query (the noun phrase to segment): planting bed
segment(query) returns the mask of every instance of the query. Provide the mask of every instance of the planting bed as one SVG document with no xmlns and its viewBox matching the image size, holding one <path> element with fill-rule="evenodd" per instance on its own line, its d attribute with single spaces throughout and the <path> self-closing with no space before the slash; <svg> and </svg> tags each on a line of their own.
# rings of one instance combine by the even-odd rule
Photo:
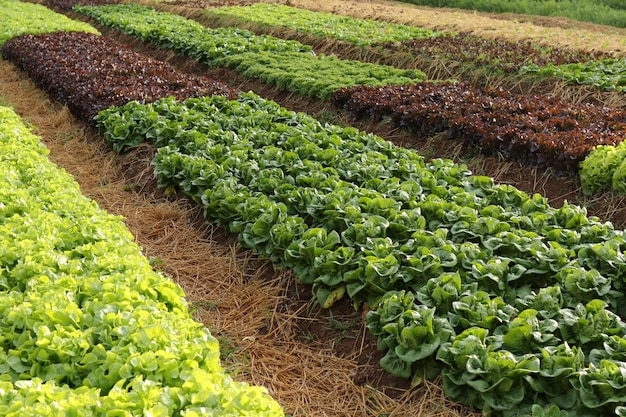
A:
<svg viewBox="0 0 626 417">
<path fill-rule="evenodd" d="M 463 83 L 421 83 L 402 86 L 372 87 L 360 86 L 339 90 L 334 95 L 335 102 L 354 117 L 381 119 L 388 116 L 393 124 L 406 128 L 422 136 L 443 133 L 448 137 L 463 141 L 467 145 L 477 147 L 486 153 L 497 153 L 509 159 L 532 166 L 550 167 L 559 172 L 577 174 L 579 163 L 598 145 L 616 145 L 623 140 L 626 127 L 626 113 L 621 110 L 585 103 L 576 105 L 557 99 L 539 95 L 514 95 L 503 89 L 478 89 Z"/>
<path fill-rule="evenodd" d="M 96 118 L 100 130 L 119 152 L 148 140 L 157 148 L 154 162 L 160 185 L 168 192 L 178 190 L 204 206 L 207 219 L 224 223 L 227 231 L 238 234 L 239 242 L 277 264 L 291 268 L 302 283 L 312 284 L 312 294 L 323 307 L 331 307 L 347 296 L 354 306 L 372 308 L 365 316 L 368 327 L 386 353 L 380 364 L 391 373 L 424 384 L 423 376 L 434 377 L 443 368 L 443 383 L 450 396 L 493 415 L 541 415 L 559 412 L 557 407 L 575 413 L 624 414 L 623 343 L 626 327 L 617 314 L 624 294 L 621 274 L 625 266 L 623 233 L 576 206 L 551 207 L 542 195 L 529 195 L 511 186 L 495 184 L 490 178 L 471 175 L 466 166 L 443 160 L 426 161 L 418 154 L 352 128 L 319 124 L 308 116 L 290 112 L 253 94 L 237 94 L 221 85 L 217 89 L 229 96 L 182 100 L 166 99 L 149 104 L 158 94 L 118 107 L 109 107 Z M 607 132 L 620 129 L 620 111 L 606 128 L 589 116 L 589 109 L 582 105 L 555 126 L 555 131 L 569 131 L 581 121 Z M 121 104 L 133 96 L 128 90 L 120 92 Z M 91 124 L 90 112 L 75 112 Z M 568 171 L 567 163 L 562 158 L 556 168 Z M 613 109 L 595 107 L 611 117 Z M 69 108 L 78 97 L 65 97 Z M 541 155 L 533 163 L 539 166 L 546 157 Z M 552 150 L 547 154 L 556 159 L 562 157 Z M 532 129 L 550 129 L 534 123 Z M 560 149 L 567 149 L 567 143 L 561 139 Z M 491 100 L 481 108 L 495 107 Z"/>
<path fill-rule="evenodd" d="M 0 303 L 2 343 L 0 354 L 0 411 L 4 416 L 113 415 L 241 415 L 274 417 L 282 414 L 280 406 L 269 397 L 264 389 L 233 381 L 224 371 L 219 360 L 219 345 L 205 327 L 191 318 L 181 289 L 168 278 L 153 270 L 119 217 L 110 216 L 82 194 L 74 179 L 47 159 L 47 150 L 9 107 L 0 106 L 0 166 L 2 170 L 0 239 L 3 247 Z"/>
<path fill-rule="evenodd" d="M 13 62 L 33 79 L 37 85 L 57 100 L 67 104 L 69 109 L 78 117 L 90 124 L 98 112 L 113 105 L 120 105 L 133 100 L 148 102 L 164 97 L 173 96 L 181 99 L 205 95 L 218 94 L 235 97 L 237 92 L 223 83 L 204 77 L 191 75 L 180 72 L 170 65 L 138 53 L 110 38 L 88 33 L 74 32 L 57 32 L 40 36 L 24 35 L 8 40 L 1 49 L 3 57 Z"/>
</svg>

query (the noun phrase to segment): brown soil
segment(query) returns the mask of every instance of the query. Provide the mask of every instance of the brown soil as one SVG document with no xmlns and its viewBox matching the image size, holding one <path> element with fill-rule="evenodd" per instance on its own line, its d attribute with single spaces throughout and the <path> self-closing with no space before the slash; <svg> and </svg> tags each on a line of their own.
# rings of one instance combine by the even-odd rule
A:
<svg viewBox="0 0 626 417">
<path fill-rule="evenodd" d="M 297 283 L 290 271 L 281 270 L 238 246 L 236 238 L 226 235 L 221 227 L 206 224 L 198 207 L 185 199 L 165 196 L 157 189 L 150 164 L 154 150 L 147 144 L 125 155 L 114 154 L 97 134 L 73 118 L 65 107 L 48 99 L 21 73 L 6 61 L 0 59 L 0 103 L 10 105 L 32 125 L 51 151 L 50 159 L 75 176 L 84 193 L 109 212 L 121 215 L 152 263 L 182 286 L 197 318 L 203 322 L 220 342 L 223 364 L 236 379 L 263 386 L 283 405 L 286 413 L 298 416 L 471 416 L 471 411 L 444 398 L 439 380 L 410 388 L 408 382 L 387 376 L 379 367 L 375 341 L 365 331 L 362 312 L 354 310 L 348 302 L 341 302 L 329 310 L 320 309 L 311 299 L 310 289 Z M 498 181 L 510 183 L 530 193 L 539 192 L 557 206 L 565 200 L 586 206 L 590 213 L 622 227 L 626 224 L 625 197 L 608 195 L 591 198 L 581 194 L 578 179 L 525 167 L 493 157 L 483 157 L 441 137 L 419 138 L 382 123 L 355 123 L 336 111 L 330 104 L 306 99 L 249 81 L 230 71 L 210 71 L 184 58 L 140 44 L 112 31 L 102 31 L 111 36 L 133 44 L 136 48 L 191 72 L 199 72 L 245 90 L 252 90 L 292 110 L 305 111 L 325 121 L 351 125 L 373 132 L 404 146 L 415 147 L 429 157 L 447 157 L 469 165 L 475 173 L 492 176 Z M 439 17 L 444 12 L 388 3 L 337 1 L 323 0 L 306 4 L 310 8 L 369 13 L 381 18 L 391 15 L 411 21 L 416 10 Z M 495 26 L 501 20 L 480 15 L 473 21 L 481 31 L 486 20 Z M 290 0 L 293 5 L 304 4 L 304 0 Z M 216 1 L 213 5 L 224 5 L 226 1 Z M 457 21 L 468 23 L 460 14 Z"/>
</svg>

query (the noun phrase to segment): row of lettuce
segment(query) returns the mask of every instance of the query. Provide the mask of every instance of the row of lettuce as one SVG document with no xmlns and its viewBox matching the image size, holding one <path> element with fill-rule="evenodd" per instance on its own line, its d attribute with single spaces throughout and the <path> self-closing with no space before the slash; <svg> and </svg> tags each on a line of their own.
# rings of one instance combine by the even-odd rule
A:
<svg viewBox="0 0 626 417">
<path fill-rule="evenodd" d="M 153 8 L 131 4 L 104 6 L 76 6 L 73 10 L 96 19 L 102 25 L 118 29 L 140 39 L 191 57 L 212 67 L 232 67 L 249 78 L 257 78 L 270 85 L 311 97 L 328 99 L 337 88 L 354 85 L 373 85 L 404 84 L 425 80 L 425 74 L 417 70 L 402 70 L 389 66 L 379 65 L 350 60 L 341 60 L 331 56 L 314 54 L 311 47 L 295 41 L 288 41 L 266 35 L 255 35 L 247 30 L 232 28 L 209 29 L 194 21 L 175 14 L 157 12 Z"/>
<path fill-rule="evenodd" d="M 242 73 L 283 89 L 320 97 L 333 97 L 335 102 L 356 117 L 388 117 L 399 126 L 428 135 L 443 133 L 480 148 L 486 153 L 499 153 L 510 159 L 533 166 L 551 167 L 560 172 L 577 173 L 581 162 L 599 145 L 611 147 L 621 143 L 626 121 L 625 112 L 591 104 L 574 105 L 561 100 L 541 95 L 525 96 L 488 88 L 480 89 L 465 84 L 420 82 L 421 77 L 414 78 L 407 84 L 407 78 L 393 76 L 389 78 L 388 67 L 369 68 L 363 73 L 359 62 L 309 54 L 310 48 L 294 41 L 286 41 L 266 35 L 254 35 L 249 32 L 232 28 L 209 29 L 190 19 L 138 5 L 111 5 L 107 6 L 77 6 L 74 10 L 97 19 L 102 25 L 114 27 L 139 38 L 193 57 L 210 65 L 235 67 Z M 604 188 L 586 185 L 602 182 L 592 178 L 606 176 L 603 172 L 587 169 L 583 165 L 586 193 L 600 192 Z M 616 180 L 614 190 L 626 188 Z M 280 6 L 274 15 L 288 6 Z"/>
<path fill-rule="evenodd" d="M 213 415 L 236 416 L 282 416 L 281 408 L 263 389 L 231 380 L 220 365 L 219 344 L 204 326 L 192 319 L 180 288 L 169 279 L 154 271 L 120 218 L 106 213 L 81 193 L 78 185 L 72 177 L 49 161 L 47 150 L 10 107 L 0 107 L 0 234 L 1 250 L 0 258 L 0 413 L 4 416 L 116 415 L 189 416 Z"/>
<path fill-rule="evenodd" d="M 387 351 L 381 365 L 395 375 L 417 378 L 442 373 L 446 391 L 451 397 L 495 415 L 542 415 L 562 411 L 577 415 L 624 415 L 626 327 L 620 318 L 624 313 L 624 233 L 586 214 L 585 209 L 567 204 L 556 210 L 540 195 L 530 196 L 510 186 L 494 184 L 491 178 L 472 176 L 466 168 L 444 160 L 425 161 L 418 154 L 352 128 L 324 125 L 303 114 L 288 111 L 249 92 L 233 100 L 220 95 L 182 100 L 166 98 L 147 105 L 134 102 L 101 111 L 94 121 L 119 152 L 148 139 L 158 147 L 154 162 L 160 186 L 177 188 L 204 205 L 207 218 L 238 234 L 241 243 L 276 262 L 292 268 L 301 281 L 312 285 L 320 305 L 330 306 L 342 297 L 349 297 L 357 307 L 367 302 L 373 310 L 367 316 L 368 327 Z M 120 399 L 118 385 L 132 393 L 153 385 L 145 375 L 130 385 L 129 369 L 144 368 L 156 373 L 159 361 L 134 359 L 127 365 L 110 365 L 123 380 L 107 387 L 115 399 Z M 80 394 L 91 395 L 90 380 L 105 381 L 107 376 L 86 374 L 74 379 L 63 375 L 64 365 L 47 368 L 44 375 L 81 383 Z M 150 292 L 156 285 L 138 285 L 163 304 L 181 302 L 179 290 Z M 247 398 L 225 402 L 268 410 L 276 406 L 258 390 L 259 403 Z M 118 326 L 114 339 L 128 336 L 138 344 L 158 339 L 152 332 L 140 341 L 130 327 Z M 74 308 L 71 314 L 46 314 L 61 324 L 79 322 Z M 183 380 L 189 373 L 169 369 L 157 382 Z M 71 300 L 91 307 L 85 285 Z M 101 357 L 83 342 L 77 344 L 91 353 L 75 369 Z M 183 406 L 185 396 L 172 388 L 178 395 L 164 412 Z M 191 397 L 215 405 L 220 402 L 214 395 L 197 394 Z M 68 255 L 53 258 L 60 267 L 72 263 Z M 48 266 L 38 272 L 49 288 Z M 14 382 L 11 387 L 27 387 L 40 381 Z M 98 76 L 78 71 L 76 78 Z M 186 380 L 182 389 L 200 385 Z M 207 406 L 191 415 L 211 412 Z M 34 358 L 45 361 L 47 355 L 37 353 Z M 142 320 L 137 327 L 153 329 Z M 73 88 L 67 84 L 58 84 L 57 89 Z M 150 390 L 149 398 L 163 397 Z M 75 404 L 73 397 L 60 405 Z M 81 99 L 67 95 L 67 102 Z M 109 403 L 103 399 L 93 407 Z M 62 392 L 76 392 L 64 386 Z"/>
<path fill-rule="evenodd" d="M 233 100 L 218 96 L 187 99 L 183 102 L 168 98 L 149 104 L 132 103 L 102 111 L 96 119 L 101 132 L 119 152 L 147 140 L 159 148 L 153 161 L 160 186 L 180 190 L 203 205 L 207 220 L 223 224 L 229 232 L 237 234 L 241 244 L 283 266 L 291 268 L 301 282 L 311 285 L 319 303 L 326 308 L 346 296 L 359 308 L 366 302 L 371 309 L 367 316 L 368 327 L 387 352 L 380 364 L 392 374 L 407 378 L 435 377 L 441 371 L 448 396 L 494 415 L 534 415 L 558 408 L 573 415 L 625 415 L 626 327 L 623 321 L 625 256 L 626 242 L 623 232 L 586 214 L 585 208 L 569 205 L 553 209 L 541 195 L 530 196 L 510 186 L 496 184 L 488 177 L 472 176 L 465 167 L 443 160 L 424 161 L 417 153 L 355 129 L 323 124 L 304 114 L 292 112 L 248 92 Z"/>
<path fill-rule="evenodd" d="M 359 19 L 326 12 L 316 12 L 304 9 L 276 3 L 254 3 L 248 6 L 228 6 L 206 9 L 206 15 L 218 16 L 237 19 L 258 24 L 270 28 L 281 27 L 322 37 L 340 40 L 352 44 L 364 46 L 385 42 L 396 42 L 440 36 L 444 34 L 413 26 L 390 23 L 371 19 Z"/>
<path fill-rule="evenodd" d="M 99 111 L 114 105 L 120 105 L 132 100 L 144 102 L 154 101 L 159 98 L 171 96 L 181 99 L 197 96 L 219 94 L 235 98 L 238 91 L 223 83 L 206 77 L 185 73 L 168 64 L 136 52 L 131 48 L 108 37 L 84 32 L 69 32 L 57 31 L 49 34 L 35 35 L 25 34 L 8 40 L 2 47 L 2 56 L 27 73 L 37 85 L 55 99 L 66 104 L 72 113 L 89 124 L 93 124 L 93 118 Z"/>
<path fill-rule="evenodd" d="M 413 133 L 426 136 L 441 134 L 491 154 L 499 154 L 510 160 L 537 167 L 549 167 L 562 173 L 577 174 L 580 163 L 598 146 L 612 146 L 622 142 L 626 128 L 626 113 L 622 110 L 589 103 L 574 104 L 554 97 L 539 95 L 514 94 L 504 88 L 477 88 L 469 84 L 444 82 L 380 87 L 358 86 L 341 89 L 335 92 L 333 99 L 336 104 L 357 119 L 381 119 L 386 117 L 395 125 L 410 129 Z"/>
<path fill-rule="evenodd" d="M 206 328 L 191 317 L 181 289 L 169 279 L 154 271 L 120 218 L 106 214 L 92 201 L 81 195 L 78 185 L 66 172 L 59 169 L 47 159 L 48 151 L 11 108 L 2 106 L 0 110 L 0 237 L 2 249 L 0 259 L 0 413 L 4 416 L 114 415 L 193 416 L 213 415 L 234 416 L 283 416 L 281 408 L 264 389 L 233 381 L 221 367 L 219 345 Z M 119 78 L 103 78 L 116 86 L 100 93 L 100 98 L 113 97 L 112 101 L 96 103 L 97 110 L 113 103 L 123 104 L 133 98 L 154 99 L 172 94 L 167 88 L 176 83 L 182 90 L 180 99 L 195 94 L 234 94 L 232 89 L 208 79 L 188 77 L 99 36 L 96 29 L 83 23 L 70 20 L 39 5 L 2 0 L 3 18 L 18 23 L 2 25 L 4 40 L 17 33 L 50 31 L 61 37 L 67 29 L 77 39 L 104 40 L 91 46 L 87 41 L 84 50 L 65 49 L 54 62 L 71 61 L 71 57 L 86 53 L 82 60 L 94 59 L 89 53 L 107 54 L 114 58 L 94 60 Z M 83 68 L 72 68 L 81 79 L 63 82 L 83 93 L 61 101 L 88 101 L 100 90 L 80 81 L 102 84 L 102 73 L 90 73 Z M 91 108 L 81 116 L 91 117 L 98 111 Z M 66 74 L 57 73 L 58 81 L 71 72 L 65 67 Z M 134 80 L 131 86 L 123 77 Z M 146 84 L 153 86 L 146 94 Z"/>
<path fill-rule="evenodd" d="M 47 33 L 55 31 L 79 31 L 98 34 L 101 33 L 91 25 L 86 23 L 71 19 L 63 15 L 56 13 L 45 7 L 37 4 L 20 2 L 15 0 L 0 0 L 3 12 L 0 16 L 0 47 L 7 40 L 24 33 L 37 34 Z"/>
</svg>

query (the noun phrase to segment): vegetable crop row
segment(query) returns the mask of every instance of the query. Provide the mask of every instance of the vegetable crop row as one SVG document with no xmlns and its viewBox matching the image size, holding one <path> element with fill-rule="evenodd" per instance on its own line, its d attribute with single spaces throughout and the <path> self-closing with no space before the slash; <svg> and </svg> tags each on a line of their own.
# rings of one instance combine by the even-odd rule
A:
<svg viewBox="0 0 626 417">
<path fill-rule="evenodd" d="M 502 38 L 490 39 L 467 33 L 452 33 L 434 32 L 414 26 L 395 24 L 322 12 L 317 12 L 279 4 L 256 3 L 249 6 L 220 7 L 206 10 L 206 15 L 235 18 L 241 21 L 255 23 L 266 29 L 281 27 L 326 38 L 342 40 L 359 46 L 368 46 L 385 51 L 399 52 L 420 58 L 443 59 L 465 65 L 469 63 L 476 67 L 508 73 L 517 73 L 524 67 L 531 65 L 543 67 L 549 64 L 555 66 L 578 63 L 610 58 L 610 54 L 594 51 L 585 51 L 557 48 L 528 41 L 512 42 Z"/>
<path fill-rule="evenodd" d="M 473 10 L 496 13 L 514 13 L 549 16 L 560 16 L 582 21 L 619 27 L 626 27 L 626 6 L 622 0 L 510 0 L 506 1 L 494 0 L 403 0 L 409 3 L 426 6 L 459 8 Z"/>
<path fill-rule="evenodd" d="M 247 30 L 235 28 L 225 28 L 211 29 L 203 26 L 197 22 L 179 15 L 155 11 L 152 7 L 130 4 L 115 4 L 100 6 L 75 6 L 74 11 L 95 19 L 101 24 L 107 27 L 113 27 L 142 40 L 192 57 L 211 66 L 216 66 L 225 58 L 231 55 L 243 53 L 264 51 L 277 53 L 288 52 L 311 52 L 311 47 L 295 41 L 289 41 L 266 35 L 256 35 Z"/>
<path fill-rule="evenodd" d="M 266 26 L 286 27 L 305 33 L 340 39 L 361 46 L 367 46 L 424 57 L 449 60 L 465 65 L 469 62 L 476 67 L 508 73 L 537 73 L 544 76 L 557 77 L 573 84 L 585 84 L 604 90 L 623 91 L 626 86 L 626 65 L 624 59 L 616 59 L 607 53 L 569 50 L 538 45 L 530 41 L 522 42 L 510 42 L 503 39 L 488 39 L 466 33 L 437 33 L 407 25 L 400 25 L 336 15 L 331 13 L 317 12 L 276 4 L 257 3 L 250 6 L 221 7 L 207 10 L 209 16 L 228 16 Z"/>
<path fill-rule="evenodd" d="M 54 417 L 61 415 L 104 416 L 150 415 L 155 416 L 277 416 L 283 413 L 263 388 L 232 381 L 221 368 L 218 343 L 204 326 L 192 319 L 180 287 L 153 270 L 119 217 L 108 215 L 82 194 L 72 177 L 47 160 L 47 150 L 10 108 L 0 106 L 0 223 L 0 375 L 0 414 L 9 417 L 27 416 Z"/>
<path fill-rule="evenodd" d="M 37 85 L 55 99 L 67 104 L 71 112 L 89 124 L 93 124 L 93 118 L 99 111 L 114 105 L 120 105 L 133 100 L 148 102 L 165 97 L 172 96 L 182 99 L 201 95 L 222 94 L 234 98 L 238 92 L 223 83 L 204 77 L 182 73 L 170 65 L 136 52 L 129 47 L 110 38 L 89 33 L 73 32 L 56 32 L 51 34 L 37 35 L 22 35 L 7 41 L 2 48 L 2 56 L 27 73 Z"/>
<path fill-rule="evenodd" d="M 592 61 L 580 63 L 573 63 L 557 65 L 551 63 L 541 66 L 533 64 L 528 65 L 521 68 L 519 72 L 526 73 L 536 73 L 541 75 L 557 77 L 573 84 L 584 85 L 589 85 L 603 90 L 623 92 L 626 91 L 626 59 L 622 58 L 607 58 L 599 61 Z"/>
<path fill-rule="evenodd" d="M 257 78 L 281 88 L 309 96 L 328 99 L 337 88 L 358 85 L 380 85 L 413 83 L 425 79 L 425 74 L 417 70 L 401 70 L 388 66 L 366 63 L 358 61 L 339 60 L 333 57 L 324 55 L 315 56 L 309 47 L 294 41 L 286 41 L 266 35 L 256 35 L 246 30 L 230 28 L 209 29 L 192 20 L 176 15 L 156 11 L 152 8 L 130 4 L 105 6 L 76 6 L 74 10 L 95 19 L 103 25 L 113 27 L 142 40 L 153 43 L 163 48 L 172 49 L 211 66 L 231 67 L 251 78 Z"/>
<path fill-rule="evenodd" d="M 425 74 L 417 70 L 402 70 L 387 66 L 371 64 L 359 61 L 343 60 L 332 56 L 322 55 L 315 56 L 294 52 L 276 54 L 269 52 L 258 52 L 256 53 L 244 53 L 229 57 L 223 64 L 227 67 L 232 68 L 250 78 L 257 78 L 267 84 L 275 86 L 283 90 L 291 91 L 305 96 L 324 99 L 330 99 L 335 91 L 347 86 L 364 85 L 370 86 L 401 85 L 416 83 L 425 79 Z"/>
<path fill-rule="evenodd" d="M 368 326 L 387 352 L 380 365 L 395 375 L 406 377 L 432 376 L 442 370 L 447 394 L 493 415 L 535 415 L 562 410 L 579 415 L 624 415 L 626 326 L 617 313 L 623 314 L 626 239 L 621 231 L 586 214 L 585 209 L 565 203 L 561 208 L 552 208 L 541 195 L 530 196 L 510 186 L 494 184 L 490 178 L 470 175 L 466 168 L 441 159 L 426 163 L 418 154 L 352 128 L 323 125 L 308 116 L 283 109 L 248 92 L 234 101 L 218 96 L 176 101 L 168 98 L 148 105 L 133 103 L 103 111 L 97 117 L 99 129 L 118 151 L 150 139 L 158 148 L 154 163 L 161 187 L 177 187 L 204 206 L 208 220 L 223 223 L 243 244 L 274 261 L 293 269 L 300 281 L 311 284 L 320 304 L 328 307 L 347 294 L 356 306 L 369 302 Z"/>
<path fill-rule="evenodd" d="M 358 86 L 339 90 L 334 94 L 334 101 L 356 118 L 380 118 L 389 116 L 394 124 L 408 128 L 420 134 L 444 133 L 448 136 L 479 147 L 484 153 L 499 153 L 509 159 L 533 166 L 552 167 L 561 172 L 577 173 L 579 164 L 596 145 L 616 145 L 623 140 L 626 123 L 626 115 L 623 111 L 602 106 L 585 103 L 574 105 L 552 97 L 537 95 L 530 96 L 513 94 L 503 89 L 485 88 L 475 88 L 464 83 L 435 83 L 425 82 L 412 85 L 377 87 Z"/>
<path fill-rule="evenodd" d="M 316 12 L 304 9 L 280 4 L 256 3 L 249 6 L 236 6 L 207 9 L 206 14 L 210 16 L 218 16 L 235 18 L 269 27 L 284 27 L 326 38 L 336 39 L 362 46 L 383 42 L 395 42 L 413 39 L 431 38 L 442 34 L 427 29 L 406 25 L 396 24 L 368 19 L 361 19 L 324 12 Z"/>
<path fill-rule="evenodd" d="M 86 23 L 70 19 L 64 15 L 55 12 L 41 5 L 13 0 L 0 0 L 0 7 L 3 11 L 0 15 L 0 47 L 10 38 L 23 34 L 38 34 L 47 33 L 55 31 L 74 31 L 100 34 L 93 26 Z"/>
</svg>

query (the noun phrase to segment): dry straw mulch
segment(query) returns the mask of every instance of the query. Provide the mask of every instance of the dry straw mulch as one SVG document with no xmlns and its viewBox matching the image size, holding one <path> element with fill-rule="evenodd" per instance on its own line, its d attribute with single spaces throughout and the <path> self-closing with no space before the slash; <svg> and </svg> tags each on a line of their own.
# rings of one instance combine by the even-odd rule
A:
<svg viewBox="0 0 626 417">
<path fill-rule="evenodd" d="M 314 307 L 296 294 L 303 292 L 290 272 L 274 269 L 270 264 L 238 246 L 235 238 L 225 236 L 222 228 L 205 222 L 198 207 L 183 199 L 165 198 L 155 186 L 150 165 L 153 150 L 146 144 L 125 155 L 114 154 L 96 133 L 74 118 L 64 106 L 49 99 L 9 62 L 0 59 L 0 104 L 12 106 L 35 130 L 50 150 L 50 159 L 75 177 L 84 193 L 110 213 L 121 216 L 152 263 L 182 286 L 196 315 L 221 342 L 224 365 L 236 379 L 263 386 L 283 405 L 285 412 L 297 416 L 464 416 L 472 413 L 445 398 L 439 383 L 425 383 L 413 389 L 374 387 L 366 383 L 355 383 L 355 378 L 367 371 L 367 379 L 382 373 L 373 362 L 364 364 L 356 347 L 364 344 L 365 336 L 362 327 L 355 344 L 355 355 L 336 355 L 333 342 L 301 337 L 304 324 L 323 320 L 324 312 L 309 316 Z"/>
</svg>

